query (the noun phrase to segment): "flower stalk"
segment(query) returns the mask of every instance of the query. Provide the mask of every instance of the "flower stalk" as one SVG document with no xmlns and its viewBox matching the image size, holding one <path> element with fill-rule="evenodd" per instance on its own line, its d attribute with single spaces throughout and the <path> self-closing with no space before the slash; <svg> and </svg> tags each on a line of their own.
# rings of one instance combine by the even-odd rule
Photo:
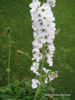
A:
<svg viewBox="0 0 75 100">
<path fill-rule="evenodd" d="M 10 72 L 11 70 L 10 66 L 11 56 L 11 34 L 10 29 L 7 30 L 8 38 L 9 49 L 8 52 L 8 66 L 7 70 L 8 74 L 8 86 L 10 89 Z"/>
<path fill-rule="evenodd" d="M 40 86 L 38 86 L 38 90 L 37 88 L 36 93 L 34 97 L 34 100 L 36 100 L 37 97 L 39 93 L 41 84 L 43 71 L 42 69 L 43 69 L 45 59 L 44 54 L 45 56 L 45 50 L 43 45 L 42 51 L 42 55 L 43 55 L 41 67 L 41 71 L 39 79 L 40 83 Z"/>
<path fill-rule="evenodd" d="M 32 57 L 33 63 L 31 67 L 31 72 L 32 70 L 35 75 L 36 73 L 37 79 L 32 79 L 32 88 L 35 89 L 37 88 L 36 93 L 34 99 L 35 100 L 36 100 L 36 97 L 37 99 L 39 92 L 40 94 L 40 89 L 42 85 L 42 83 L 47 84 L 50 80 L 50 82 L 55 79 L 58 75 L 57 71 L 55 72 L 51 71 L 50 69 L 46 69 L 46 66 L 44 66 L 44 62 L 46 62 L 49 66 L 47 67 L 52 67 L 53 65 L 53 57 L 55 49 L 54 42 L 53 44 L 55 37 L 55 33 L 56 29 L 55 18 L 52 11 L 51 7 L 55 7 L 56 0 L 47 0 L 45 3 L 41 4 L 42 3 L 38 0 L 32 0 L 32 3 L 28 6 L 32 9 L 30 10 L 32 21 L 32 27 L 34 31 L 33 33 L 34 39 L 33 43 L 32 41 L 33 49 L 32 51 L 33 55 L 33 59 Z M 43 63 L 40 63 L 41 62 Z"/>
</svg>

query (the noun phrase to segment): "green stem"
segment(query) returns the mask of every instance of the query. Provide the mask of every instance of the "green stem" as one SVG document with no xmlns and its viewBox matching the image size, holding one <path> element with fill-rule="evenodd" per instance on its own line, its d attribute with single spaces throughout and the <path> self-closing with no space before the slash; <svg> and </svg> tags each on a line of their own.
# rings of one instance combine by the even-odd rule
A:
<svg viewBox="0 0 75 100">
<path fill-rule="evenodd" d="M 26 56 L 32 61 L 31 57 L 26 53 L 23 54 Z"/>
<path fill-rule="evenodd" d="M 43 46 L 42 52 L 43 58 L 42 58 L 41 71 L 39 81 L 40 81 L 40 85 L 36 91 L 36 93 L 34 99 L 35 100 L 36 100 L 37 97 L 39 93 L 41 84 L 41 80 L 43 71 L 44 61 L 45 60 L 44 56 L 45 50 L 44 52 L 44 48 Z"/>
<path fill-rule="evenodd" d="M 44 64 L 45 57 L 44 56 L 45 51 L 43 46 L 42 54 L 43 56 L 41 68 L 41 72 L 40 81 L 42 76 Z"/>
<path fill-rule="evenodd" d="M 9 47 L 8 60 L 8 85 L 10 89 L 10 63 L 11 51 L 11 44 L 10 33 L 8 33 L 9 43 Z"/>
</svg>

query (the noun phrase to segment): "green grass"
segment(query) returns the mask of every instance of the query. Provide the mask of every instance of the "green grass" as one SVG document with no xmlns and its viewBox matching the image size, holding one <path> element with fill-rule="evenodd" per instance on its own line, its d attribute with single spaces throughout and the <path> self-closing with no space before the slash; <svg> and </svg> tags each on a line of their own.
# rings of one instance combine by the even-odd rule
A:
<svg viewBox="0 0 75 100">
<path fill-rule="evenodd" d="M 24 57 L 17 53 L 16 50 L 22 50 L 25 52 L 27 52 L 32 58 L 32 53 L 31 55 L 32 49 L 33 34 L 31 18 L 29 11 L 29 3 L 32 1 L 30 0 L 0 0 L 0 86 L 8 85 L 7 84 L 7 74 L 6 70 L 8 62 L 8 37 L 6 33 L 6 30 L 9 26 L 11 29 L 11 33 L 12 31 L 11 38 L 13 42 L 12 46 L 11 63 L 11 70 L 12 68 L 11 77 L 11 81 L 17 79 L 21 80 L 25 78 L 25 79 L 29 80 L 30 79 L 34 76 L 32 72 L 30 71 L 31 61 L 26 57 Z M 61 31 L 56 36 L 54 43 L 56 47 L 56 49 L 54 57 L 54 65 L 53 69 L 59 71 L 59 77 L 53 82 L 52 82 L 54 87 L 57 89 L 56 92 L 57 93 L 61 93 L 72 94 L 72 100 L 75 100 L 75 61 L 75 5 L 74 0 L 57 0 L 57 4 L 55 8 L 53 8 L 54 14 L 54 15 L 56 18 L 56 25 L 57 29 L 61 29 Z M 46 0 L 42 0 L 40 1 L 44 1 Z"/>
</svg>

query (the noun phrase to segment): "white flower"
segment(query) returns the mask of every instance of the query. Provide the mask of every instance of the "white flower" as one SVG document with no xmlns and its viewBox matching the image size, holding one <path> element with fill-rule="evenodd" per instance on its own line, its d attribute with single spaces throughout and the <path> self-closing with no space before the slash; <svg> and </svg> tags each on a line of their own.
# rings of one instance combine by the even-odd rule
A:
<svg viewBox="0 0 75 100">
<path fill-rule="evenodd" d="M 34 48 L 32 51 L 32 53 L 39 53 L 40 52 L 38 48 Z"/>
<path fill-rule="evenodd" d="M 32 60 L 37 60 L 35 61 L 39 63 L 40 60 L 42 60 L 42 54 L 40 53 L 36 53 L 34 54 L 33 55 L 33 56 Z"/>
<path fill-rule="evenodd" d="M 48 46 L 48 50 L 49 48 L 50 52 L 55 51 L 55 45 L 54 47 L 53 43 L 49 45 Z"/>
<path fill-rule="evenodd" d="M 53 60 L 49 54 L 47 57 L 47 63 L 50 65 L 48 66 L 53 66 Z"/>
<path fill-rule="evenodd" d="M 41 49 L 46 42 L 47 44 L 47 49 L 45 50 L 47 59 L 47 64 L 48 62 L 49 66 L 52 66 L 53 64 L 53 59 L 52 59 L 54 52 L 55 48 L 53 44 L 53 41 L 55 37 L 55 23 L 52 21 L 55 21 L 55 19 L 51 10 L 51 8 L 48 3 L 44 3 L 44 4 L 40 6 L 40 3 L 38 3 L 37 2 L 39 2 L 38 0 L 37 1 L 36 4 L 37 3 L 36 5 L 36 6 L 39 5 L 37 8 L 37 10 L 33 11 L 34 6 L 31 11 L 32 18 L 33 16 L 36 17 L 36 18 L 37 19 L 33 18 L 33 22 L 32 27 L 34 30 L 33 37 L 34 35 L 34 40 L 32 44 L 33 46 L 33 51 L 32 49 L 33 56 L 32 60 L 36 60 L 34 61 L 39 63 L 40 61 L 41 59 L 42 61 L 42 55 L 40 51 L 40 47 Z M 32 67 L 32 70 L 35 70 L 32 72 L 36 72 L 38 69 L 36 67 Z M 31 6 L 31 8 L 33 4 L 34 5 L 35 7 L 35 3 L 34 4 L 32 2 Z M 34 2 L 36 1 L 36 0 L 34 0 Z"/>
<path fill-rule="evenodd" d="M 45 79 L 45 84 L 49 83 L 48 82 L 48 78 Z"/>
<path fill-rule="evenodd" d="M 56 71 L 55 75 L 50 75 L 48 76 L 49 80 L 50 81 L 51 81 L 58 77 L 58 71 Z"/>
<path fill-rule="evenodd" d="M 51 81 L 55 79 L 55 76 L 51 75 L 47 76 L 49 77 L 49 81 Z"/>
<path fill-rule="evenodd" d="M 34 73 L 39 69 L 38 65 L 39 67 L 39 63 L 35 62 L 34 62 L 31 68 L 31 72 L 32 70 Z"/>
<path fill-rule="evenodd" d="M 53 57 L 55 49 L 55 47 L 53 43 L 53 42 L 55 38 L 55 30 L 56 30 L 55 26 L 56 26 L 54 22 L 55 20 L 55 18 L 51 9 L 51 7 L 54 7 L 56 2 L 56 0 L 47 0 L 47 2 L 42 4 L 41 3 L 39 0 L 33 0 L 31 4 L 29 5 L 31 9 L 30 11 L 32 19 L 32 27 L 34 31 L 33 33 L 34 39 L 33 43 L 32 41 L 33 48 L 32 52 L 33 54 L 33 58 L 32 56 L 33 63 L 31 68 L 31 72 L 32 70 L 34 74 L 35 73 L 38 76 L 40 76 L 40 74 L 38 70 L 40 70 L 39 65 L 40 67 L 40 61 L 42 61 L 43 56 L 41 51 L 44 45 L 46 45 L 45 50 L 45 55 L 44 55 L 46 59 L 45 60 L 47 59 L 47 64 L 48 62 L 49 66 L 53 66 Z M 40 86 L 40 82 L 38 80 L 34 79 L 32 81 L 32 88 L 34 88 L 34 89 L 38 87 L 39 84 Z M 51 81 L 55 79 L 55 77 L 57 77 L 57 73 L 56 76 L 54 76 L 49 75 L 45 80 L 45 84 L 49 83 L 48 82 L 49 79 Z M 45 74 L 46 72 L 46 74 L 52 70 L 46 69 L 44 66 L 42 70 L 43 70 Z"/>
<path fill-rule="evenodd" d="M 55 28 L 56 30 L 55 25 L 56 24 L 52 21 L 55 21 L 55 19 L 51 10 L 51 8 L 48 3 L 45 3 L 40 6 L 40 4 L 38 0 L 34 0 L 33 3 L 31 3 L 30 7 L 32 8 L 31 13 L 31 15 L 33 20 L 32 28 L 34 29 L 33 37 L 34 35 L 34 40 L 32 44 L 33 46 L 33 51 L 32 49 L 33 56 L 32 60 L 36 60 L 34 61 L 39 63 L 40 61 L 41 59 L 42 61 L 42 55 L 40 51 L 40 47 L 41 49 L 46 42 L 47 44 L 47 49 L 45 50 L 47 59 L 47 64 L 48 62 L 49 66 L 52 66 L 53 64 L 53 57 L 52 59 L 54 52 L 55 48 L 53 44 L 53 43 L 55 36 Z M 34 70 L 34 73 L 37 69 L 36 67 L 32 67 L 32 70 Z M 33 11 L 33 8 L 34 10 L 37 6 L 37 9 Z M 34 18 L 32 17 L 36 17 L 37 18 Z M 33 6 L 34 4 L 34 8 Z"/>
<path fill-rule="evenodd" d="M 33 0 L 31 4 L 28 6 L 34 10 L 38 8 L 40 5 L 40 4 L 39 0 Z"/>
<path fill-rule="evenodd" d="M 39 86 L 37 85 L 40 85 L 40 82 L 38 80 L 34 79 L 32 79 L 32 88 L 35 89 Z"/>
<path fill-rule="evenodd" d="M 55 7 L 56 0 L 47 0 L 47 2 L 51 7 Z"/>
<path fill-rule="evenodd" d="M 34 40 L 32 44 L 33 44 L 34 49 L 36 48 L 40 49 L 38 48 L 42 48 L 43 44 L 41 43 L 41 39 L 40 41 L 38 40 Z"/>
<path fill-rule="evenodd" d="M 44 66 L 43 69 L 44 73 L 46 73 L 50 72 L 50 70 L 45 68 Z"/>
<path fill-rule="evenodd" d="M 37 11 L 38 13 L 39 15 L 40 13 L 40 18 L 43 19 L 44 18 L 49 20 L 50 22 L 50 20 L 54 21 L 55 17 L 54 19 L 53 14 L 50 7 L 47 3 L 45 3 L 40 7 L 39 7 Z"/>
<path fill-rule="evenodd" d="M 40 76 L 40 73 L 37 71 L 34 73 L 38 76 Z"/>
<path fill-rule="evenodd" d="M 37 10 L 36 12 L 37 8 L 41 5 L 40 4 L 39 0 L 33 0 L 31 4 L 28 6 L 33 9 L 30 10 L 30 11 L 32 18 L 32 20 L 38 20 Z"/>
<path fill-rule="evenodd" d="M 36 10 L 30 10 L 31 16 L 32 16 L 32 20 L 36 20 L 35 21 L 39 20 Z"/>
</svg>

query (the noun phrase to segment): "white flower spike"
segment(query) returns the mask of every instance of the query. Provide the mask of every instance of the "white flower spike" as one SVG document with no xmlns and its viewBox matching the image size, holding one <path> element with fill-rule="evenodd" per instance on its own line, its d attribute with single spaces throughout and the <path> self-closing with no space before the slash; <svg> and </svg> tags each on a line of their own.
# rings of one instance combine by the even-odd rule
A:
<svg viewBox="0 0 75 100">
<path fill-rule="evenodd" d="M 32 41 L 33 49 L 32 51 L 33 55 L 33 59 L 32 57 L 33 63 L 33 65 L 31 67 L 31 72 L 32 70 L 34 74 L 35 73 L 38 76 L 40 76 L 39 69 L 40 71 L 39 65 L 40 67 L 40 61 L 42 61 L 43 57 L 42 52 L 41 54 L 41 49 L 42 49 L 44 45 L 46 45 L 45 52 L 45 59 L 47 59 L 46 61 L 50 67 L 53 66 L 53 57 L 55 49 L 55 47 L 53 43 L 53 42 L 55 38 L 55 32 L 56 30 L 54 20 L 55 22 L 55 19 L 53 15 L 53 13 L 51 9 L 51 7 L 55 7 L 56 0 L 47 0 L 47 2 L 42 4 L 41 3 L 39 0 L 32 0 L 32 3 L 29 5 L 31 9 L 30 11 L 32 19 L 32 27 L 34 31 L 33 33 L 34 39 L 33 43 Z M 40 84 L 39 80 L 37 80 L 33 79 L 32 82 L 32 88 L 34 89 L 38 87 L 39 84 L 40 86 Z M 48 82 L 49 79 L 50 81 L 56 78 L 53 78 L 55 77 L 49 76 L 50 77 L 46 78 L 45 83 L 49 83 Z M 50 70 L 45 68 L 44 66 L 43 69 L 42 69 L 45 74 L 48 74 L 46 73 L 50 72 Z"/>
</svg>

